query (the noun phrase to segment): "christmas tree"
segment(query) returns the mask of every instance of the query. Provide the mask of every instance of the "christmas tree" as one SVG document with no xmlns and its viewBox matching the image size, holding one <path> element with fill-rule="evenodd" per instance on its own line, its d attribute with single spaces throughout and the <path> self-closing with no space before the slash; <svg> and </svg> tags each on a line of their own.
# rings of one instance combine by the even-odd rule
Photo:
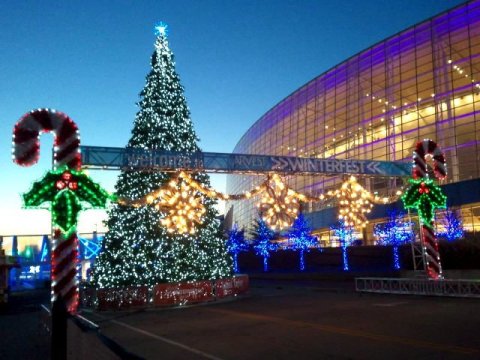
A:
<svg viewBox="0 0 480 360">
<path fill-rule="evenodd" d="M 268 272 L 268 260 L 271 251 L 276 251 L 278 247 L 277 244 L 272 242 L 277 236 L 275 232 L 269 228 L 265 221 L 261 218 L 255 221 L 253 232 L 252 230 L 251 234 L 253 241 L 253 247 L 257 255 L 263 257 L 264 272 Z"/>
<path fill-rule="evenodd" d="M 303 271 L 305 270 L 305 266 L 304 253 L 309 250 L 309 248 L 317 244 L 318 241 L 316 237 L 311 235 L 311 229 L 308 225 L 304 216 L 301 212 L 294 222 L 290 230 L 287 235 L 289 244 L 293 249 L 299 251 L 300 261 L 300 270 Z"/>
<path fill-rule="evenodd" d="M 442 223 L 444 230 L 438 234 L 438 236 L 447 240 L 448 241 L 452 241 L 460 239 L 464 237 L 464 231 L 462 222 L 461 218 L 456 211 L 449 208 L 448 207 L 445 211 Z"/>
<path fill-rule="evenodd" d="M 245 235 L 243 230 L 238 229 L 238 225 L 234 224 L 233 228 L 228 233 L 227 247 L 229 252 L 233 255 L 233 268 L 235 273 L 239 273 L 238 262 L 238 254 L 243 251 L 247 251 L 249 247 L 245 240 Z"/>
<path fill-rule="evenodd" d="M 180 234 L 169 231 L 159 223 L 165 214 L 148 205 L 138 207 L 116 204 L 109 210 L 108 231 L 105 236 L 102 251 L 95 265 L 94 280 L 100 288 L 139 285 L 154 285 L 161 282 L 172 282 L 214 279 L 232 275 L 231 259 L 221 232 L 214 200 L 205 198 L 202 202 L 207 211 L 203 214 L 203 223 L 197 225 L 194 234 Z M 146 84 L 140 94 L 139 109 L 136 116 L 128 148 L 134 148 L 177 151 L 192 153 L 200 151 L 182 86 L 178 75 L 175 70 L 174 56 L 169 47 L 165 23 L 156 26 L 157 34 L 154 52 L 151 59 L 151 70 L 146 79 Z M 123 169 L 115 185 L 118 198 L 137 199 L 141 198 L 169 182 L 173 175 L 172 173 Z M 210 186 L 208 175 L 197 173 L 191 177 L 206 186 Z"/>
<path fill-rule="evenodd" d="M 374 225 L 373 235 L 379 239 L 378 243 L 382 245 L 392 245 L 393 249 L 393 266 L 395 270 L 399 270 L 401 266 L 400 265 L 399 246 L 409 242 L 414 241 L 415 235 L 413 229 L 413 222 L 403 220 L 404 214 L 395 210 L 388 211 L 388 220 L 386 223 Z"/>
<path fill-rule="evenodd" d="M 344 221 L 340 221 L 336 224 L 331 226 L 330 228 L 334 233 L 335 236 L 338 237 L 340 244 L 342 248 L 343 268 L 344 271 L 349 271 L 350 268 L 349 265 L 347 249 L 355 240 L 355 229 L 351 226 L 347 226 Z"/>
</svg>

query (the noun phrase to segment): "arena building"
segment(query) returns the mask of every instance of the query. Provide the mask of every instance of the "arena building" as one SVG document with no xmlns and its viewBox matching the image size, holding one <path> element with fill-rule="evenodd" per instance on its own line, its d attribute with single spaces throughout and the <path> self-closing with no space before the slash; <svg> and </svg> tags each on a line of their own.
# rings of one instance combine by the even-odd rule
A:
<svg viewBox="0 0 480 360">
<path fill-rule="evenodd" d="M 400 161 L 411 162 L 413 149 L 419 140 L 429 138 L 437 142 L 445 153 L 449 174 L 443 183 L 451 207 L 460 210 L 465 230 L 475 232 L 480 230 L 480 75 L 480 0 L 468 2 L 409 28 L 355 55 L 310 81 L 278 103 L 253 124 L 236 145 L 234 153 L 346 159 Z M 335 203 L 329 202 L 306 203 L 303 210 L 324 245 L 336 245 L 328 227 L 336 221 Z M 316 176 L 290 176 L 286 179 L 290 187 L 302 193 L 318 196 L 340 186 L 346 176 Z M 227 210 L 239 227 L 250 228 L 257 214 L 254 201 L 227 202 Z M 401 178 L 376 178 L 361 177 L 359 182 L 372 192 L 382 195 L 391 195 L 407 181 Z M 227 180 L 227 193 L 239 193 L 251 189 L 265 178 L 253 175 L 228 175 Z M 385 207 L 376 207 L 371 214 L 371 223 L 360 236 L 367 243 L 373 243 L 372 225 L 385 217 Z"/>
</svg>

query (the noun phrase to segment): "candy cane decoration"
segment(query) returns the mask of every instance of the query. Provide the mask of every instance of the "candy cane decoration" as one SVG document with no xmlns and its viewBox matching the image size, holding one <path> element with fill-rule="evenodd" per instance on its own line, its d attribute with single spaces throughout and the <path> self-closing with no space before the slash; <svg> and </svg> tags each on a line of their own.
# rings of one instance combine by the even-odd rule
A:
<svg viewBox="0 0 480 360">
<path fill-rule="evenodd" d="M 30 166 L 38 162 L 40 151 L 40 145 L 39 138 L 41 133 L 54 133 L 54 168 L 65 166 L 71 169 L 80 170 L 81 166 L 80 143 L 78 127 L 66 114 L 49 109 L 38 109 L 25 114 L 16 124 L 13 131 L 13 160 L 20 166 Z M 78 240 L 75 232 L 67 234 L 55 226 L 52 247 L 51 273 L 52 291 L 51 301 L 54 301 L 61 295 L 70 313 L 76 313 L 79 297 L 76 275 L 77 269 Z"/>
<path fill-rule="evenodd" d="M 429 139 L 425 139 L 424 141 L 418 142 L 413 155 L 413 160 L 414 164 L 413 169 L 413 177 L 417 179 L 420 178 L 428 178 L 429 176 L 427 171 L 426 156 L 431 154 L 434 165 L 433 171 L 436 179 L 443 180 L 446 176 L 446 166 L 445 157 L 435 142 Z M 442 269 L 438 244 L 433 227 L 433 223 L 421 223 L 421 238 L 423 249 L 424 259 L 427 275 L 429 278 L 436 279 L 442 278 Z"/>
<path fill-rule="evenodd" d="M 66 114 L 48 109 L 38 109 L 25 114 L 17 123 L 14 128 L 13 135 L 13 158 L 16 163 L 22 166 L 31 166 L 38 162 L 40 151 L 40 145 L 39 138 L 41 133 L 53 133 L 55 138 L 54 143 L 54 168 L 65 165 L 72 169 L 79 170 L 81 166 L 80 141 L 78 127 Z"/>
<path fill-rule="evenodd" d="M 413 154 L 413 176 L 415 179 L 420 178 L 424 178 L 428 177 L 426 159 L 426 155 L 431 155 L 434 163 L 434 174 L 437 179 L 442 180 L 445 178 L 447 173 L 446 168 L 446 164 L 444 155 L 440 149 L 435 142 L 429 139 L 426 139 L 418 143 Z"/>
</svg>

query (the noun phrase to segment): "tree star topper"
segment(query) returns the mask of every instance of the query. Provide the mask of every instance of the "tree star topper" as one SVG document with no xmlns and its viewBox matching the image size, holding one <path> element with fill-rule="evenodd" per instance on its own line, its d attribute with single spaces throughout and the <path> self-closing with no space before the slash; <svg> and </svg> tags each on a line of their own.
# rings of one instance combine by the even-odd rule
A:
<svg viewBox="0 0 480 360">
<path fill-rule="evenodd" d="M 167 37 L 168 33 L 168 26 L 167 24 L 163 22 L 159 22 L 155 27 L 155 35 Z"/>
</svg>

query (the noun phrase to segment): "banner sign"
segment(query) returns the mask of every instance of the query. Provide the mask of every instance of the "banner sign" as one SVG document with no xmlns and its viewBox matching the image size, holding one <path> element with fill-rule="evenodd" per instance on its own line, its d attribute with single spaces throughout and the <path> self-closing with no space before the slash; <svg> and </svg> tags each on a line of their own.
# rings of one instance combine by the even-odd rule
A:
<svg viewBox="0 0 480 360">
<path fill-rule="evenodd" d="M 234 282 L 233 278 L 227 278 L 223 279 L 217 279 L 215 282 L 215 294 L 216 298 L 221 298 L 235 295 L 235 289 Z"/>
<path fill-rule="evenodd" d="M 157 284 L 154 288 L 154 305 L 162 306 L 169 305 L 176 305 L 214 300 L 213 294 L 212 283 L 211 281 L 199 281 L 195 282 Z"/>
<path fill-rule="evenodd" d="M 249 279 L 248 275 L 244 274 L 245 275 L 237 275 L 233 278 L 235 290 L 236 294 L 243 294 L 249 291 Z"/>
<path fill-rule="evenodd" d="M 82 164 L 87 167 L 115 169 L 174 171 L 179 170 L 232 173 L 259 173 L 274 172 L 286 174 L 353 174 L 377 176 L 411 176 L 411 163 L 380 161 L 304 158 L 284 156 L 240 154 L 212 153 L 205 152 L 187 153 L 129 148 L 114 148 L 87 146 L 81 146 Z"/>
<path fill-rule="evenodd" d="M 215 294 L 216 298 L 221 298 L 230 296 L 234 296 L 246 293 L 249 289 L 249 279 L 248 275 L 236 275 L 232 278 L 220 279 L 215 280 Z"/>
<path fill-rule="evenodd" d="M 97 291 L 98 307 L 99 310 L 124 309 L 134 306 L 143 306 L 147 305 L 148 301 L 148 288 L 145 286 L 138 287 L 130 287 L 114 289 L 100 289 Z"/>
</svg>

